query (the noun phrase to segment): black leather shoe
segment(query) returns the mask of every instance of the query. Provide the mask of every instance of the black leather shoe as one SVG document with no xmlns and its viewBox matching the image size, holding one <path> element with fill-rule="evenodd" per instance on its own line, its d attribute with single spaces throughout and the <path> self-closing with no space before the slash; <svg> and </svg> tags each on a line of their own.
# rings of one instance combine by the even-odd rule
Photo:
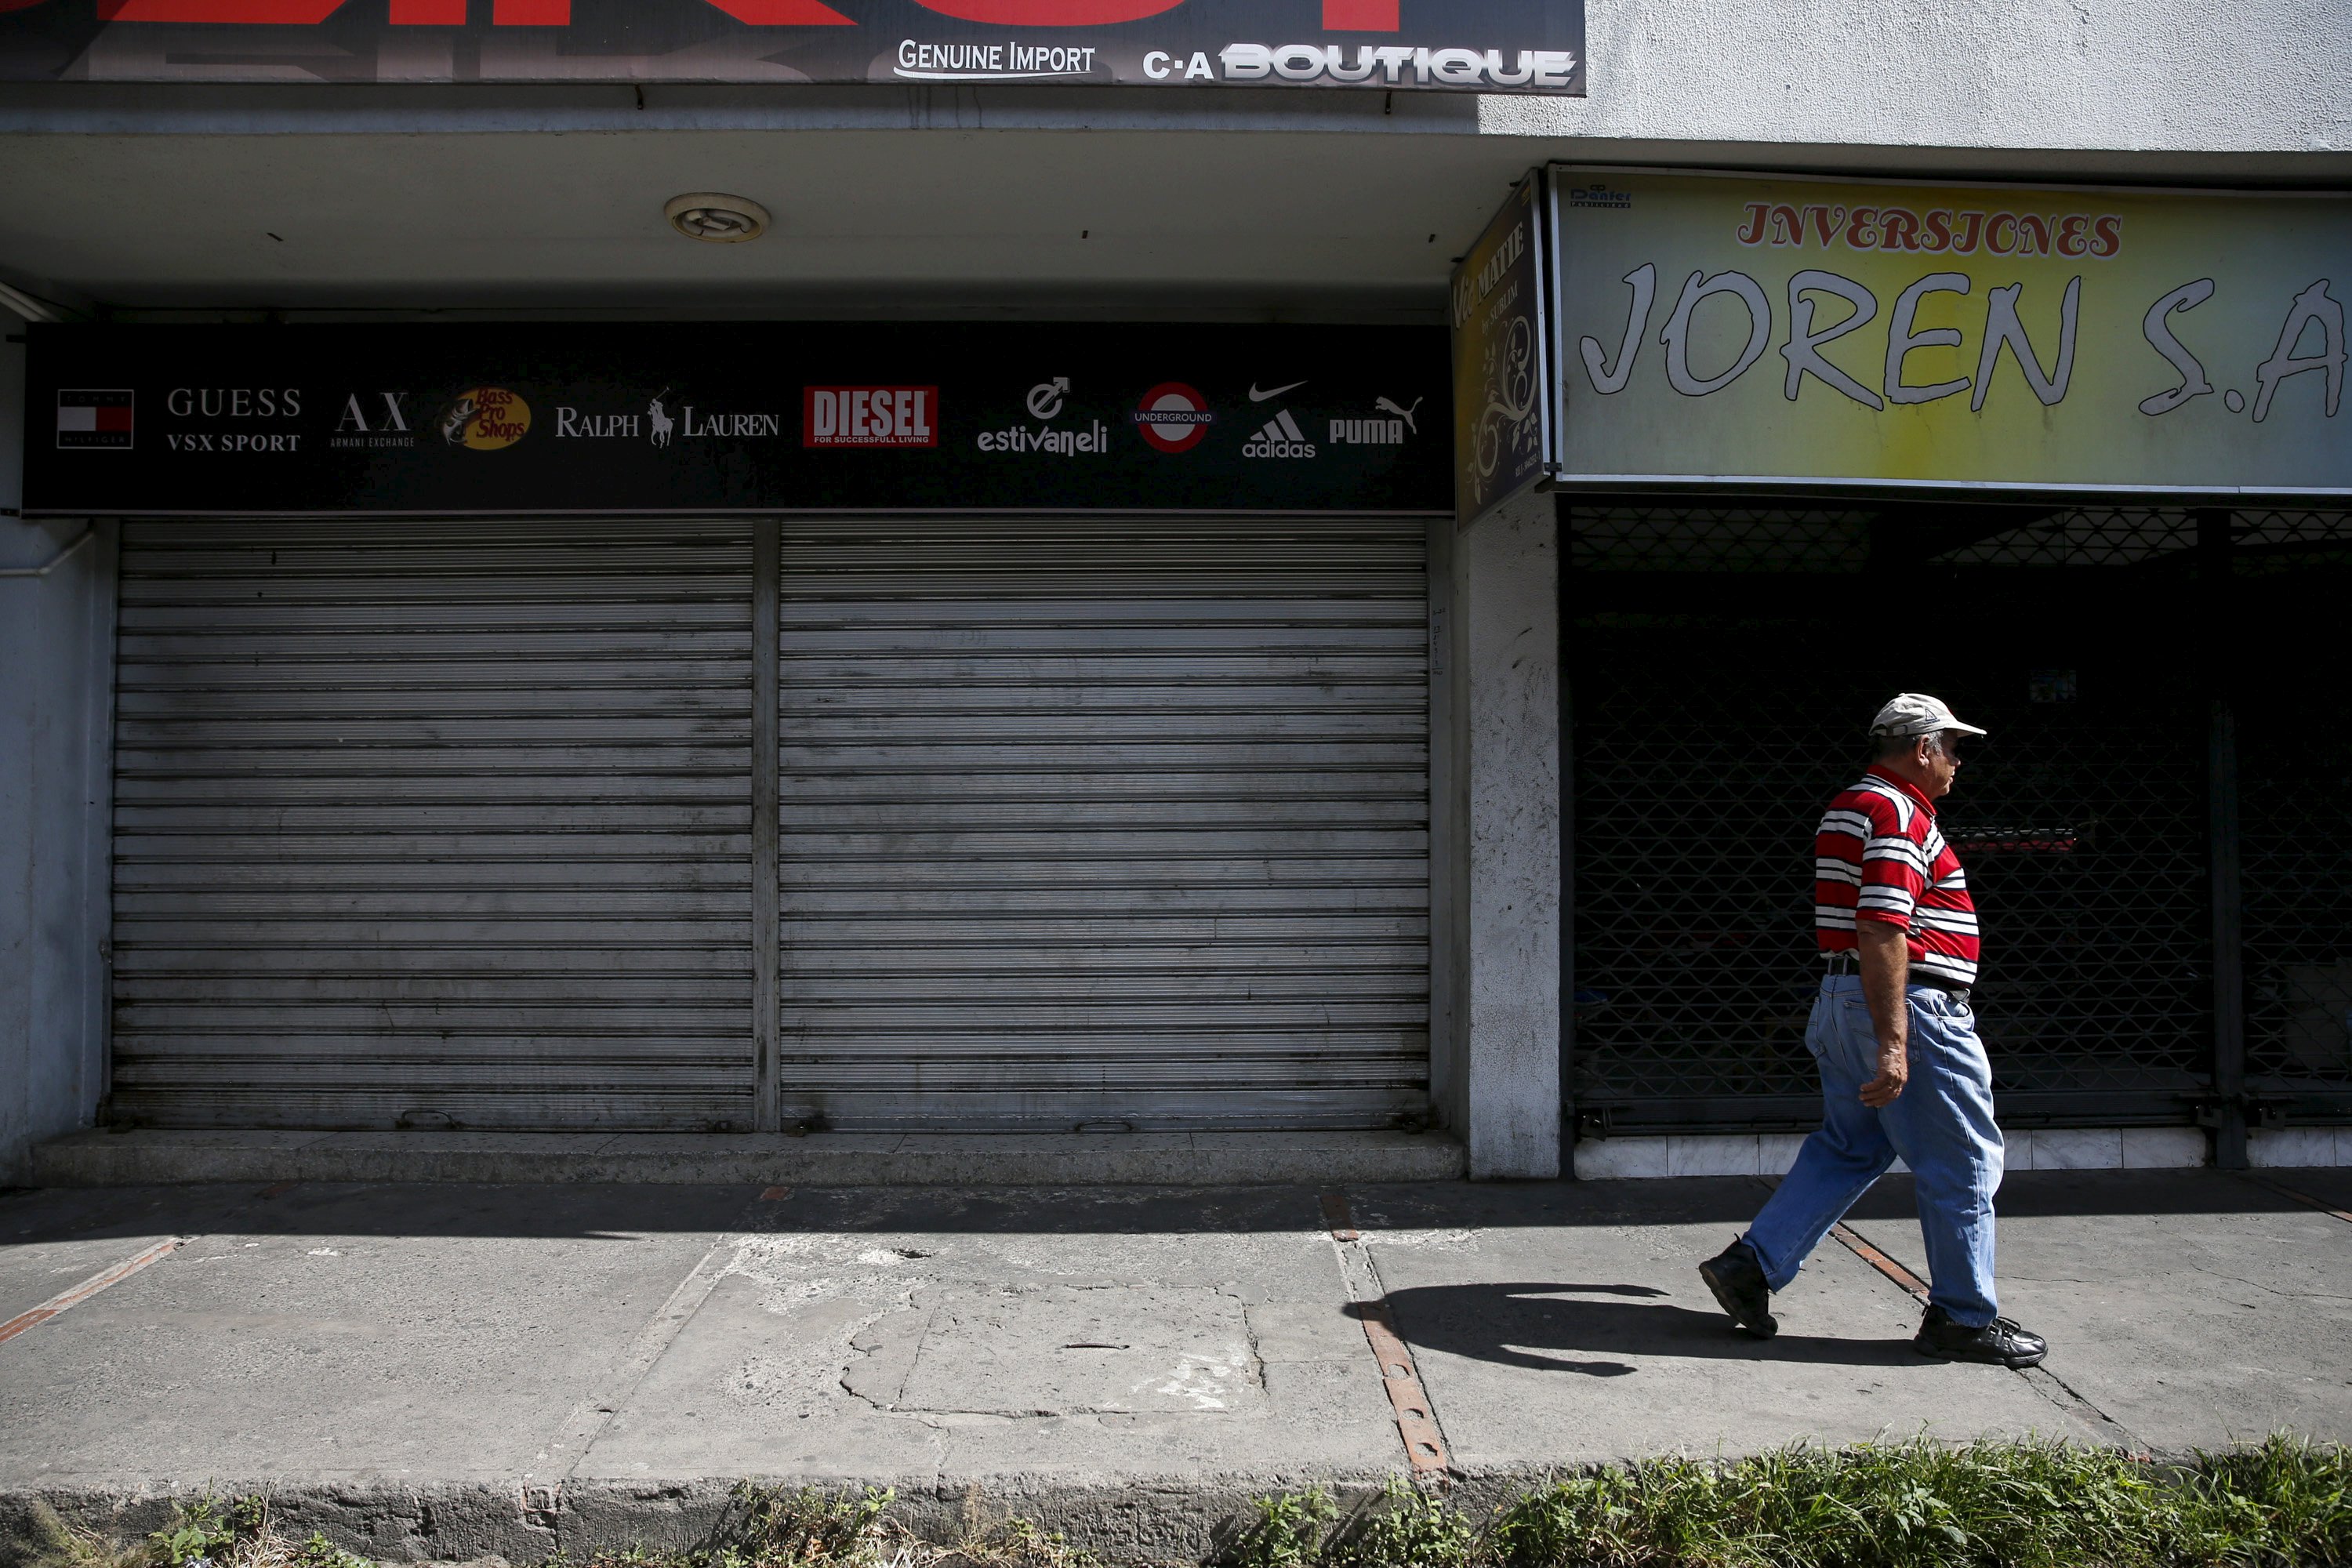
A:
<svg viewBox="0 0 2352 1568">
<path fill-rule="evenodd" d="M 1750 1246 L 1737 1238 L 1722 1253 L 1699 1266 L 1698 1271 L 1718 1302 L 1740 1328 L 1758 1337 L 1769 1338 L 1777 1334 L 1778 1323 L 1769 1309 L 1770 1293 L 1761 1265 Z"/>
<path fill-rule="evenodd" d="M 2045 1358 L 2048 1345 L 2042 1337 L 2025 1331 L 2014 1321 L 1999 1317 L 1985 1326 L 1969 1329 L 1953 1322 L 1940 1307 L 1929 1306 L 1913 1344 L 1923 1354 L 1942 1359 L 1996 1364 L 2017 1370 L 2036 1365 Z"/>
</svg>

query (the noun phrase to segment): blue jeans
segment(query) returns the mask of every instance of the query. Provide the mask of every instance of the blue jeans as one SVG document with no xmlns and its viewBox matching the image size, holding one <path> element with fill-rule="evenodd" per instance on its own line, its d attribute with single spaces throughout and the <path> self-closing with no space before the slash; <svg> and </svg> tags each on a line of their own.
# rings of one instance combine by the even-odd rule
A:
<svg viewBox="0 0 2352 1568">
<path fill-rule="evenodd" d="M 1963 1327 L 1980 1327 L 1996 1317 L 1994 1195 L 2003 1173 L 2003 1138 L 1994 1120 L 1989 1062 L 1968 1006 L 1947 991 L 1918 985 L 1909 987 L 1908 1082 L 1895 1102 L 1876 1110 L 1861 1103 L 1858 1090 L 1877 1075 L 1877 1044 L 1858 975 L 1826 976 L 1808 1023 L 1807 1043 L 1819 1066 L 1825 1104 L 1823 1125 L 1807 1138 L 1791 1167 L 1745 1236 L 1776 1292 L 1792 1281 L 1803 1259 L 1899 1154 L 1912 1171 L 1931 1279 L 1930 1301 Z"/>
</svg>

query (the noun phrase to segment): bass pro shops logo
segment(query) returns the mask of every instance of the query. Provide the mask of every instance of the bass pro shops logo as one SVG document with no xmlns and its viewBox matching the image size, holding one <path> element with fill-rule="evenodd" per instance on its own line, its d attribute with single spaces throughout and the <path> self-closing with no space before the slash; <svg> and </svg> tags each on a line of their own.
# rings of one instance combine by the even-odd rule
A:
<svg viewBox="0 0 2352 1568">
<path fill-rule="evenodd" d="M 497 450 L 510 447 L 524 438 L 531 427 L 531 411 L 526 400 L 508 389 L 493 386 L 478 386 L 460 393 L 445 405 L 436 421 L 441 437 L 446 445 L 478 450 Z"/>
</svg>

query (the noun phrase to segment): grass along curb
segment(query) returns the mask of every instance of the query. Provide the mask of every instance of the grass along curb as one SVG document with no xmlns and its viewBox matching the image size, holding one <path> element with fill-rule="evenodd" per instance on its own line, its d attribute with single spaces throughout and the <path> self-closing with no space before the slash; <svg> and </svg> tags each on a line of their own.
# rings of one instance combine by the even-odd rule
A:
<svg viewBox="0 0 2352 1568">
<path fill-rule="evenodd" d="M 2105 1450 L 2033 1440 L 1943 1446 L 1922 1439 L 1830 1449 L 1803 1444 L 1722 1463 L 1675 1458 L 1561 1475 L 1482 1512 L 1400 1479 L 1349 1508 L 1319 1487 L 1262 1497 L 1227 1532 L 1215 1568 L 2325 1568 L 2352 1563 L 2352 1449 L 2286 1436 L 2165 1467 Z M 743 1484 L 708 1542 L 688 1551 L 633 1551 L 549 1559 L 562 1568 L 1102 1568 L 1108 1561 L 1022 1521 L 969 1522 L 957 1541 L 922 1540 L 894 1517 L 890 1492 L 832 1496 Z M 32 1561 L 39 1568 L 366 1568 L 366 1561 L 317 1533 L 298 1543 L 274 1525 L 267 1499 L 204 1497 L 179 1503 L 172 1526 L 139 1541 L 111 1542 L 54 1519 Z"/>
</svg>

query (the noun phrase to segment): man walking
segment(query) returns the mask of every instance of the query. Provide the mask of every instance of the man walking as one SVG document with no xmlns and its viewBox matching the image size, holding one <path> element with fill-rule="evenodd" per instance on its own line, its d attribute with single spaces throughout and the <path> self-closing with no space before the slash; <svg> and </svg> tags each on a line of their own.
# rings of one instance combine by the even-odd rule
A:
<svg viewBox="0 0 2352 1568">
<path fill-rule="evenodd" d="M 1769 1297 L 1792 1281 L 1803 1259 L 1899 1154 L 1912 1171 L 1931 1279 L 1929 1303 L 1914 1346 L 1927 1355 L 2025 1368 L 2044 1359 L 2046 1342 L 1999 1314 L 1994 1282 L 1994 1194 L 2003 1173 L 2003 1138 L 1994 1120 L 1989 1064 L 1969 1001 L 1979 955 L 1977 922 L 1958 859 L 1937 829 L 1934 803 L 1953 788 L 1962 736 L 1982 735 L 1934 697 L 1906 692 L 1881 708 L 1871 727 L 1874 760 L 1861 781 L 1831 801 L 1816 839 L 1815 927 L 1826 972 L 1808 1024 L 1807 1043 L 1818 1064 L 1826 1106 L 1822 1121 L 1746 1234 L 1698 1269 L 1718 1301 L 1742 1329 L 1764 1338 L 1778 1332 Z"/>
</svg>

